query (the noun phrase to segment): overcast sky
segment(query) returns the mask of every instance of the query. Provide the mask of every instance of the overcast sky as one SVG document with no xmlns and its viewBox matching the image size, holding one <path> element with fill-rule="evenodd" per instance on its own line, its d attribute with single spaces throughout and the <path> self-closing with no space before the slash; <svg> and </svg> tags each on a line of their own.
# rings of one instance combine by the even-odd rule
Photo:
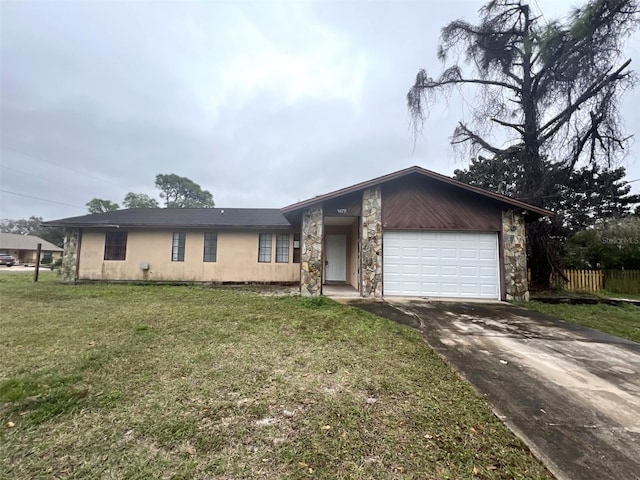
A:
<svg viewBox="0 0 640 480">
<path fill-rule="evenodd" d="M 416 164 L 447 175 L 464 165 L 447 143 L 455 125 L 468 111 L 473 98 L 450 97 L 434 110 L 415 145 L 408 123 L 405 96 L 421 66 L 434 76 L 442 70 L 435 54 L 441 27 L 460 16 L 474 22 L 483 1 L 342 1 L 322 2 L 274 1 L 235 2 L 27 1 L 14 2 L 0 1 L 1 35 L 1 169 L 1 192 L 0 218 L 26 218 L 34 214 L 48 220 L 87 213 L 85 204 L 95 196 L 120 203 L 128 191 L 158 196 L 153 182 L 157 173 L 173 173 L 188 177 L 213 193 L 217 207 L 279 207 Z M 635 134 L 640 121 L 640 90 L 625 96 L 623 116 L 629 132 Z M 576 1 L 537 0 L 547 19 L 563 16 Z M 636 141 L 626 160 L 629 181 L 640 178 L 640 143 Z M 640 71 L 640 42 L 636 36 L 626 52 Z M 634 182 L 634 191 L 640 192 L 640 182 Z"/>
</svg>

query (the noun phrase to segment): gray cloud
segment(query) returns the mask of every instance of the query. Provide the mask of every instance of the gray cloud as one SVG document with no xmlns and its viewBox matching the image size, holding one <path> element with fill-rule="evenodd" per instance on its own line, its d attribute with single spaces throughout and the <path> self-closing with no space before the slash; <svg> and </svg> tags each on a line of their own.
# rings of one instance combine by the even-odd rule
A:
<svg viewBox="0 0 640 480">
<path fill-rule="evenodd" d="M 183 2 L 150 4 L 145 2 L 5 2 L 1 7 L 1 189 L 82 207 L 94 196 L 120 202 L 128 190 L 156 195 L 153 185 L 156 173 L 174 173 L 187 176 L 212 192 L 218 206 L 281 206 L 415 164 L 449 175 L 458 166 L 447 140 L 459 118 L 469 112 L 463 101 L 453 97 L 435 110 L 415 146 L 408 124 L 404 97 L 418 69 L 424 67 L 435 74 L 442 68 L 434 55 L 441 26 L 460 16 L 475 20 L 480 1 L 448 2 L 223 2 Z M 22 218 L 35 214 L 50 219 L 85 213 L 80 209 L 4 193 L 0 197 L 0 218 Z M 638 124 L 638 92 L 626 96 L 624 113 L 629 129 Z M 637 144 L 630 153 L 629 178 L 640 178 Z M 552 15 L 567 10 L 551 0 L 537 2 Z M 637 40 L 628 50 L 637 57 Z"/>
</svg>

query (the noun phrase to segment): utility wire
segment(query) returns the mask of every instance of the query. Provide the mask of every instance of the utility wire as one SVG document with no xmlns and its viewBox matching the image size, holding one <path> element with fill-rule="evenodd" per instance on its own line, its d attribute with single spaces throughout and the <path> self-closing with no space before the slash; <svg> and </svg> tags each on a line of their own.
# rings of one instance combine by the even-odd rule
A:
<svg viewBox="0 0 640 480">
<path fill-rule="evenodd" d="M 39 157 L 33 155 L 20 150 L 15 149 L 10 147 L 2 146 L 3 149 L 12 151 L 16 153 L 24 155 L 32 158 L 38 161 L 44 162 L 50 164 L 59 168 L 63 168 L 78 174 L 87 176 L 96 180 L 116 186 L 121 188 L 121 185 L 80 170 L 79 170 L 47 160 L 43 158 Z"/>
<path fill-rule="evenodd" d="M 62 205 L 85 210 L 86 208 L 87 207 L 82 207 L 52 200 L 42 198 L 34 196 L 18 193 L 1 189 L 0 188 L 0 192 L 6 193 L 18 196 L 35 199 L 46 202 L 50 203 L 54 203 Z"/>
<path fill-rule="evenodd" d="M 51 178 L 46 178 L 41 176 L 35 175 L 33 173 L 18 169 L 4 165 L 0 165 L 0 168 L 13 171 L 24 175 L 27 175 L 29 179 L 37 179 L 49 182 L 51 181 Z"/>
</svg>

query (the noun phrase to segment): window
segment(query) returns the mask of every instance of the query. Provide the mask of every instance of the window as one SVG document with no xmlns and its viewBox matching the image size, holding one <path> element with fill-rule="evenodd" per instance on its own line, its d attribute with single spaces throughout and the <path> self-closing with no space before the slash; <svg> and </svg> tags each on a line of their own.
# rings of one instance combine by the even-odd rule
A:
<svg viewBox="0 0 640 480">
<path fill-rule="evenodd" d="M 293 263 L 300 263 L 300 234 L 294 233 L 293 238 Z"/>
<path fill-rule="evenodd" d="M 272 234 L 260 233 L 259 236 L 259 252 L 258 261 L 267 263 L 271 262 L 271 252 L 272 238 Z"/>
<path fill-rule="evenodd" d="M 276 237 L 276 263 L 289 263 L 289 234 L 287 233 L 284 234 L 278 233 Z"/>
<path fill-rule="evenodd" d="M 204 232 L 204 253 L 203 262 L 216 262 L 217 258 L 217 233 L 209 232 Z"/>
<path fill-rule="evenodd" d="M 104 260 L 125 260 L 126 256 L 127 232 L 106 232 L 105 241 L 105 245 Z"/>
<path fill-rule="evenodd" d="M 186 232 L 173 232 L 172 253 L 172 261 L 176 261 L 183 262 L 185 255 L 185 244 Z"/>
</svg>

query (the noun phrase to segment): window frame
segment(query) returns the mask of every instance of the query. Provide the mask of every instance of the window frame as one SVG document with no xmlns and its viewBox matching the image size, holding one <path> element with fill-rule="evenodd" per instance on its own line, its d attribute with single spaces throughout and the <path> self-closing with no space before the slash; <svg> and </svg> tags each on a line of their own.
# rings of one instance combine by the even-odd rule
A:
<svg viewBox="0 0 640 480">
<path fill-rule="evenodd" d="M 258 263 L 271 263 L 272 259 L 273 233 L 259 233 L 258 244 Z M 263 245 L 263 239 L 265 240 Z"/>
<path fill-rule="evenodd" d="M 289 263 L 289 257 L 290 235 L 287 231 L 286 233 L 276 233 L 276 254 L 275 259 L 276 263 Z"/>
<path fill-rule="evenodd" d="M 203 262 L 208 263 L 213 263 L 217 262 L 217 254 L 218 236 L 218 232 L 204 232 L 203 239 L 204 243 L 203 250 Z M 213 252 L 210 251 L 212 248 Z M 213 240 L 213 242 L 210 241 Z"/>
<path fill-rule="evenodd" d="M 183 232 L 173 232 L 172 237 L 171 262 L 185 262 L 186 238 L 186 232 L 182 231 Z M 176 240 L 176 235 L 177 237 L 177 243 Z"/>
<path fill-rule="evenodd" d="M 299 233 L 294 233 L 293 236 L 293 254 L 292 263 L 297 263 L 297 264 L 301 263 L 301 234 Z"/>
<path fill-rule="evenodd" d="M 105 234 L 105 246 L 103 259 L 106 261 L 126 261 L 126 251 L 128 236 L 128 232 L 116 231 L 107 231 Z M 120 238 L 120 241 L 117 241 L 113 238 L 110 241 L 110 237 Z"/>
</svg>

